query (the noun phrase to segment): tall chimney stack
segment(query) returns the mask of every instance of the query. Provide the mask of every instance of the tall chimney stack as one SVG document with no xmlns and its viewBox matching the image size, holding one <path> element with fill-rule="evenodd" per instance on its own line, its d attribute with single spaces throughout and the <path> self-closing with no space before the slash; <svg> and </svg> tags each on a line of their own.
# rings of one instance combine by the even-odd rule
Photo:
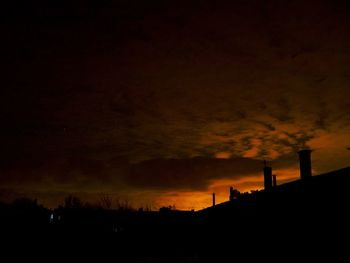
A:
<svg viewBox="0 0 350 263">
<path fill-rule="evenodd" d="M 234 190 L 232 186 L 230 188 L 230 193 L 229 200 L 232 202 L 234 199 Z"/>
<path fill-rule="evenodd" d="M 263 168 L 264 174 L 264 187 L 265 191 L 271 191 L 272 187 L 272 167 L 266 166 L 266 161 L 264 161 L 264 170 Z"/>
<path fill-rule="evenodd" d="M 277 181 L 276 174 L 274 174 L 273 176 L 272 174 L 273 184 L 273 188 L 276 189 L 277 185 Z"/>
<path fill-rule="evenodd" d="M 303 150 L 301 150 L 298 152 L 300 164 L 300 176 L 302 180 L 304 180 L 311 177 L 312 176 L 311 161 L 311 150 L 305 149 Z"/>
<path fill-rule="evenodd" d="M 213 207 L 215 207 L 215 193 L 213 193 L 212 196 Z"/>
</svg>

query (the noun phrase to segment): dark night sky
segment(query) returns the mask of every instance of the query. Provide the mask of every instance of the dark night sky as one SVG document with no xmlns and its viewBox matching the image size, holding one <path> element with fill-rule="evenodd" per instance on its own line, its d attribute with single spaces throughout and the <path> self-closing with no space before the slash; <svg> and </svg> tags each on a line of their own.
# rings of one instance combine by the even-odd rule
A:
<svg viewBox="0 0 350 263">
<path fill-rule="evenodd" d="M 1 63 L 2 72 L 0 96 L 1 127 L 0 198 L 6 200 L 24 195 L 36 197 L 47 206 L 56 206 L 70 192 L 92 201 L 100 193 L 106 193 L 130 200 L 137 206 L 151 203 L 156 207 L 172 203 L 181 209 L 200 208 L 210 204 L 210 193 L 216 191 L 219 202 L 227 199 L 230 184 L 242 191 L 261 188 L 262 159 L 270 160 L 280 182 L 298 177 L 297 149 L 308 147 L 313 149 L 313 169 L 316 174 L 350 165 L 350 152 L 345 149 L 350 146 L 350 6 L 347 1 L 325 0 L 313 0 L 163 1 L 110 1 L 100 3 L 60 1 L 41 1 L 23 6 L 5 5 L 1 9 Z"/>
</svg>

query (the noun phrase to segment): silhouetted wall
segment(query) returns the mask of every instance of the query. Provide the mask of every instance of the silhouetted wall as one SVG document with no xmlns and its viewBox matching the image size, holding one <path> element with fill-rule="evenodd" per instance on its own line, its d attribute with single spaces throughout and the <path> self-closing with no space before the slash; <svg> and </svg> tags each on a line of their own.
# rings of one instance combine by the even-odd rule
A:
<svg viewBox="0 0 350 263">
<path fill-rule="evenodd" d="M 300 176 L 303 180 L 308 178 L 312 176 L 311 159 L 311 150 L 309 150 L 305 149 L 298 152 L 300 163 Z"/>
</svg>

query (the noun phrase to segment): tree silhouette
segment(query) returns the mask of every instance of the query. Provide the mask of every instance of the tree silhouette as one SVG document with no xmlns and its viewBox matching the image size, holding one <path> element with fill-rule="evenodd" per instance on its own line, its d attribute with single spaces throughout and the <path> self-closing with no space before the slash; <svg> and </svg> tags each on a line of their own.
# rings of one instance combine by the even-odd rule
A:
<svg viewBox="0 0 350 263">
<path fill-rule="evenodd" d="M 65 208 L 68 209 L 78 209 L 83 207 L 82 202 L 78 197 L 71 195 L 70 195 L 65 198 Z"/>
<path fill-rule="evenodd" d="M 100 204 L 102 208 L 106 209 L 110 209 L 112 205 L 112 198 L 107 194 L 103 194 L 103 192 L 100 196 Z"/>
<path fill-rule="evenodd" d="M 117 198 L 116 201 L 116 209 L 122 211 L 131 211 L 133 210 L 132 206 L 128 200 L 127 199 L 121 200 Z"/>
</svg>

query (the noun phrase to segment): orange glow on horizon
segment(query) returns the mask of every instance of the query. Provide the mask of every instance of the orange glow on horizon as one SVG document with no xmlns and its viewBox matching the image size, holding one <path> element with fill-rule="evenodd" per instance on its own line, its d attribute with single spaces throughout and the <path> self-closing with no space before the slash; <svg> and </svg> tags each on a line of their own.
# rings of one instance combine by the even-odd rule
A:
<svg viewBox="0 0 350 263">
<path fill-rule="evenodd" d="M 261 171 L 261 174 L 256 174 L 237 179 L 222 179 L 213 181 L 211 185 L 209 186 L 207 191 L 169 192 L 156 199 L 157 207 L 175 205 L 176 209 L 183 210 L 189 210 L 194 209 L 195 211 L 212 206 L 212 193 L 216 193 L 216 203 L 218 204 L 229 200 L 229 189 L 231 186 L 243 193 L 244 192 L 249 192 L 253 190 L 263 190 L 263 175 Z M 299 168 L 292 168 L 290 169 L 285 169 L 273 170 L 273 174 L 277 174 L 277 185 L 299 179 Z"/>
<path fill-rule="evenodd" d="M 229 159 L 231 155 L 229 152 L 217 152 L 219 153 L 215 153 L 215 158 L 222 159 Z"/>
</svg>

